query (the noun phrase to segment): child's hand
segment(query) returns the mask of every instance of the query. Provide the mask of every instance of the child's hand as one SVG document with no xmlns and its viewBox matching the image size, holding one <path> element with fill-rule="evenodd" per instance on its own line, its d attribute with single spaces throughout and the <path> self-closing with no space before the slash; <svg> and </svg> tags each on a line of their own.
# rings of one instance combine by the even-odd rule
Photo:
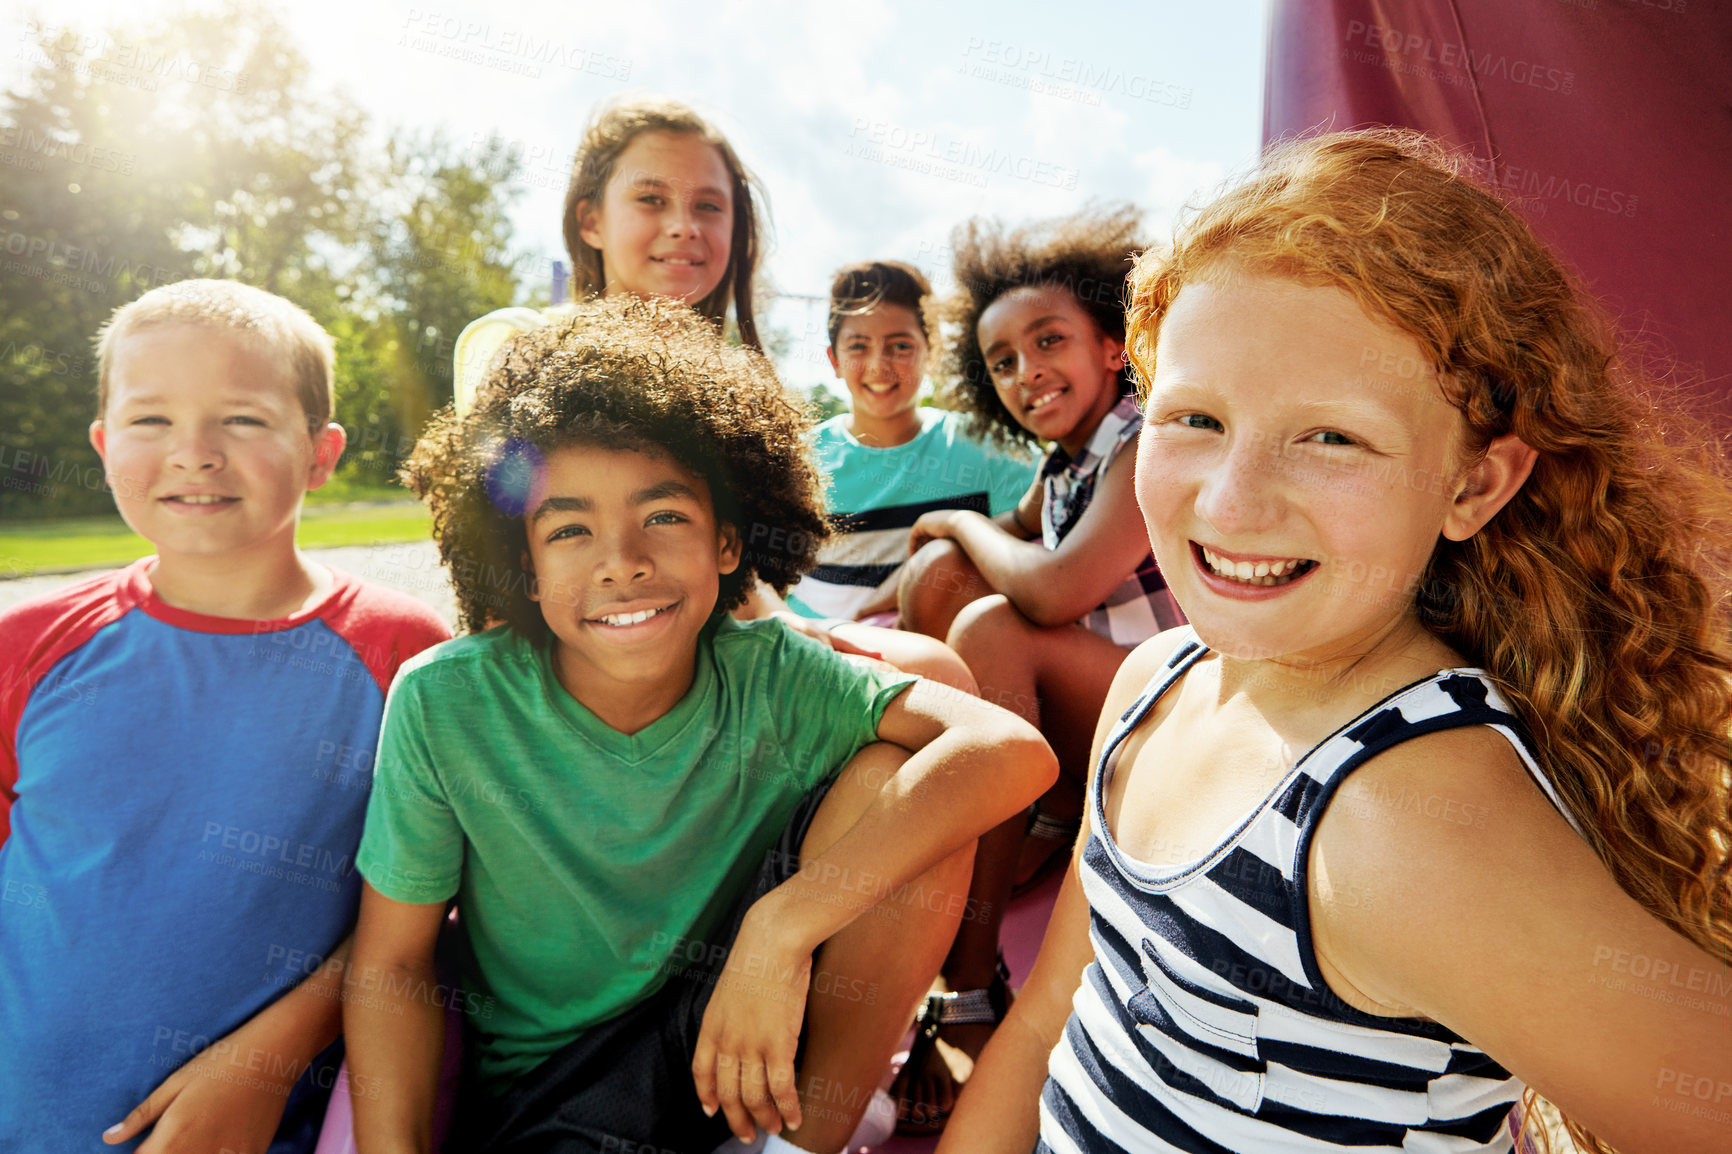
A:
<svg viewBox="0 0 1732 1154">
<path fill-rule="evenodd" d="M 911 556 L 931 540 L 952 537 L 954 533 L 953 524 L 956 510 L 936 510 L 921 515 L 914 524 L 911 531 L 909 552 Z"/>
<path fill-rule="evenodd" d="M 164 1080 L 139 1106 L 132 1110 L 122 1122 L 104 1132 L 103 1141 L 111 1145 L 125 1142 L 155 1122 L 149 1138 L 138 1148 L 138 1154 L 264 1154 L 270 1145 L 299 1070 L 276 1072 L 270 1068 L 280 1063 L 255 1063 L 249 1056 L 271 1051 L 235 1045 L 239 1032 L 209 1047 Z"/>
<path fill-rule="evenodd" d="M 778 611 L 772 614 L 795 631 L 819 641 L 840 653 L 867 657 L 882 661 L 882 654 L 865 648 L 836 635 L 815 620 L 790 611 Z"/>
<path fill-rule="evenodd" d="M 754 1122 L 772 1134 L 801 1124 L 794 1063 L 811 974 L 811 954 L 778 946 L 770 933 L 758 931 L 748 912 L 706 1009 L 692 1065 L 697 1095 L 708 1115 L 722 1108 L 734 1134 L 747 1143 L 754 1137 Z"/>
</svg>

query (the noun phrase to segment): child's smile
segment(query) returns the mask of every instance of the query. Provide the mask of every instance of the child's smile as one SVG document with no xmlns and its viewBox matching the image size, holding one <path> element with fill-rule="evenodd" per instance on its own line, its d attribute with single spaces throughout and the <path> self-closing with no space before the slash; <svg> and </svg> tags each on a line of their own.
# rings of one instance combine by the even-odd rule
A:
<svg viewBox="0 0 1732 1154">
<path fill-rule="evenodd" d="M 1271 595 L 1259 591 L 1266 589 L 1285 589 L 1302 580 L 1317 569 L 1317 561 L 1303 558 L 1232 554 L 1222 550 L 1216 550 L 1192 541 L 1190 549 L 1194 562 L 1198 564 L 1205 582 L 1212 588 L 1226 596 L 1262 599 Z"/>
<path fill-rule="evenodd" d="M 690 685 L 698 635 L 716 606 L 720 575 L 734 571 L 740 560 L 739 538 L 731 526 L 717 524 L 707 483 L 661 453 L 570 446 L 549 451 L 526 518 L 529 564 L 535 579 L 533 596 L 556 639 L 554 665 L 560 684 L 601 719 L 621 732 L 634 732 L 672 708 Z"/>
<path fill-rule="evenodd" d="M 832 365 L 849 389 L 856 435 L 869 434 L 861 439 L 883 444 L 906 442 L 919 432 L 918 397 L 927 346 L 917 315 L 905 306 L 885 303 L 865 313 L 847 317 L 839 328 L 833 348 L 828 353 Z"/>
<path fill-rule="evenodd" d="M 1003 404 L 1015 420 L 1043 440 L 1056 441 L 1074 456 L 1118 400 L 1118 373 L 1122 363 L 1122 343 L 1104 333 L 1071 292 L 1063 287 L 1029 286 L 1005 292 L 982 312 L 976 334 L 993 384 Z"/>
<path fill-rule="evenodd" d="M 155 544 L 159 555 L 238 555 L 276 547 L 292 547 L 302 496 L 326 480 L 342 446 L 340 435 L 321 430 L 317 442 L 308 433 L 306 415 L 289 374 L 252 342 L 222 330 L 172 323 L 128 335 L 117 345 L 106 412 L 91 429 L 119 510 L 131 526 Z"/>
<path fill-rule="evenodd" d="M 1158 562 L 1204 642 L 1225 652 L 1326 654 L 1355 646 L 1413 612 L 1416 588 L 1441 533 L 1453 532 L 1452 511 L 1468 470 L 1457 461 L 1463 423 L 1430 373 L 1398 379 L 1367 371 L 1366 365 L 1427 363 L 1415 340 L 1365 313 L 1347 292 L 1231 269 L 1219 277 L 1188 286 L 1171 307 L 1160 332 L 1137 468 L 1137 493 Z"/>
<path fill-rule="evenodd" d="M 714 291 L 726 272 L 731 251 L 734 211 L 729 173 L 717 149 L 696 135 L 658 131 L 642 132 L 620 153 L 599 204 L 579 203 L 583 242 L 601 250 L 607 293 L 629 292 L 645 296 L 663 296 L 695 303 Z"/>
</svg>

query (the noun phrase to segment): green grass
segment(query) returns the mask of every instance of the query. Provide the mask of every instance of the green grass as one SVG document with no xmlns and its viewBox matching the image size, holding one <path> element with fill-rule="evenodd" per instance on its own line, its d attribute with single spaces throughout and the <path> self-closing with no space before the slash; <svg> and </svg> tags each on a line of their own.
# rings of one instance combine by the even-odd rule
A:
<svg viewBox="0 0 1732 1154">
<path fill-rule="evenodd" d="M 131 532 L 117 514 L 107 516 L 0 524 L 0 577 L 50 570 L 123 565 L 153 552 L 151 544 Z M 429 539 L 430 522 L 424 507 L 407 500 L 401 490 L 382 491 L 378 496 L 404 498 L 391 504 L 362 506 L 307 502 L 297 539 L 303 548 L 396 543 Z"/>
</svg>

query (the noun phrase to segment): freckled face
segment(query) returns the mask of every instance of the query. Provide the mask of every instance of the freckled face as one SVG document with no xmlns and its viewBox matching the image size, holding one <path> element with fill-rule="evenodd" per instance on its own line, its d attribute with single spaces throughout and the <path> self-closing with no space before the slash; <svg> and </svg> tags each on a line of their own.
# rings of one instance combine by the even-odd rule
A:
<svg viewBox="0 0 1732 1154">
<path fill-rule="evenodd" d="M 1138 453 L 1136 489 L 1157 561 L 1187 615 L 1207 645 L 1248 659 L 1290 654 L 1321 658 L 1348 652 L 1414 611 L 1414 589 L 1437 543 L 1464 472 L 1458 457 L 1466 422 L 1444 399 L 1432 371 L 1389 375 L 1380 366 L 1428 364 L 1415 339 L 1366 313 L 1346 291 L 1232 269 L 1182 289 L 1162 325 Z"/>
<path fill-rule="evenodd" d="M 734 216 L 732 184 L 720 151 L 694 134 L 655 131 L 639 133 L 621 152 L 599 203 L 579 202 L 580 237 L 602 253 L 606 295 L 664 296 L 694 304 L 711 294 L 722 281 L 729 264 Z"/>
</svg>

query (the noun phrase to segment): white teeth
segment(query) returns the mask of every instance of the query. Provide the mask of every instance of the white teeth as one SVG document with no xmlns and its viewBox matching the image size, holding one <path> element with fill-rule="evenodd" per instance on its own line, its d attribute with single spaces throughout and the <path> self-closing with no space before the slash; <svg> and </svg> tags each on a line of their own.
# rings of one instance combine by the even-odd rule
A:
<svg viewBox="0 0 1732 1154">
<path fill-rule="evenodd" d="M 1204 559 L 1209 568 L 1219 576 L 1264 586 L 1284 584 L 1303 563 L 1303 559 L 1291 559 L 1274 562 L 1229 561 L 1206 548 L 1202 548 Z"/>
<path fill-rule="evenodd" d="M 648 620 L 663 611 L 665 609 L 652 609 L 630 614 L 604 616 L 596 619 L 602 623 L 612 626 L 625 626 L 634 625 Z"/>
<path fill-rule="evenodd" d="M 1059 394 L 1059 390 L 1043 395 L 1029 402 L 1027 410 L 1031 412 L 1043 407 L 1055 399 Z"/>
<path fill-rule="evenodd" d="M 200 505 L 216 504 L 228 499 L 217 495 L 183 495 L 169 499 L 184 503 Z"/>
</svg>

